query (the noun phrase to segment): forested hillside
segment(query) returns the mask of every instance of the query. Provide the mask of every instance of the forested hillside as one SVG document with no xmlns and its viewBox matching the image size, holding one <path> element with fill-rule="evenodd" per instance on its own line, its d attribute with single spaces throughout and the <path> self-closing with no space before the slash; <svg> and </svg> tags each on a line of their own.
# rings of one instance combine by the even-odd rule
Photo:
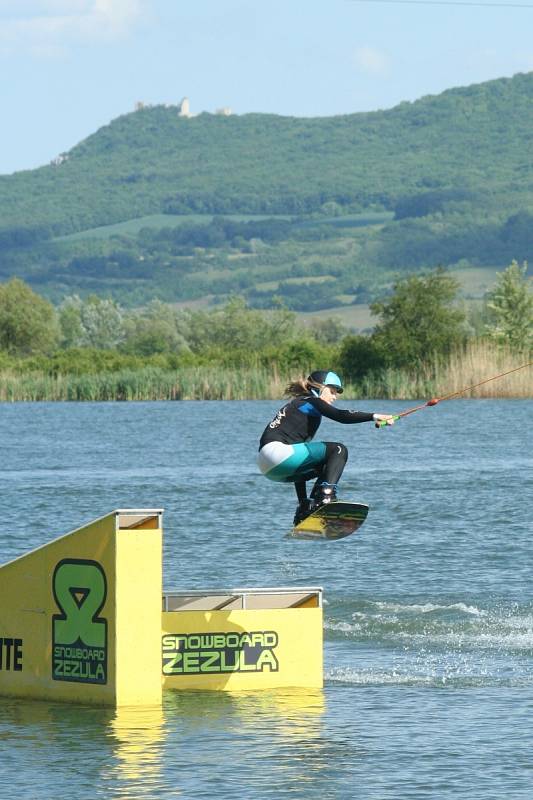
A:
<svg viewBox="0 0 533 800">
<path fill-rule="evenodd" d="M 454 89 L 388 110 L 327 118 L 304 119 L 255 114 L 225 117 L 206 114 L 190 119 L 179 118 L 176 108 L 153 106 L 120 117 L 73 148 L 53 165 L 0 178 L 0 281 L 17 274 L 55 301 L 74 292 L 108 294 L 131 306 L 155 297 L 182 302 L 210 294 L 221 298 L 238 291 L 253 305 L 266 308 L 282 300 L 290 307 L 301 310 L 364 302 L 374 298 L 398 274 L 438 265 L 497 266 L 533 256 L 533 72 L 465 88 Z"/>
</svg>

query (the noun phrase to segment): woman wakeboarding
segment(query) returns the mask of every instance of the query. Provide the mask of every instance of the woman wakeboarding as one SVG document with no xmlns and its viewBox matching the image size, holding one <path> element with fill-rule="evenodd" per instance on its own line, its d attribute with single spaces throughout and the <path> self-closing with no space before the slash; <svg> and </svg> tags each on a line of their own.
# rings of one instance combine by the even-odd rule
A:
<svg viewBox="0 0 533 800">
<path fill-rule="evenodd" d="M 335 372 L 325 370 L 312 372 L 307 378 L 290 383 L 285 393 L 293 398 L 278 411 L 275 417 L 266 427 L 260 440 L 258 459 L 259 468 L 266 477 L 273 481 L 294 483 L 298 501 L 294 522 L 295 526 L 321 506 L 337 498 L 337 485 L 346 464 L 348 453 L 346 446 L 337 442 L 311 441 L 319 428 L 323 416 L 341 423 L 382 422 L 392 425 L 395 418 L 391 415 L 333 408 L 333 404 L 343 389 L 341 380 Z M 309 498 L 307 494 L 306 481 L 316 479 Z"/>
</svg>

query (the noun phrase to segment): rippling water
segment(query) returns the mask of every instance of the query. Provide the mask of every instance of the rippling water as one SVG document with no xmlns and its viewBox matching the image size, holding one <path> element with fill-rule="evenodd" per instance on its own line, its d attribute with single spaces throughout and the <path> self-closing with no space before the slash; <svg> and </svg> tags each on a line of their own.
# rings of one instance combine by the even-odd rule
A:
<svg viewBox="0 0 533 800">
<path fill-rule="evenodd" d="M 164 588 L 323 585 L 325 592 L 325 687 L 323 691 L 276 691 L 254 694 L 166 693 L 163 708 L 114 711 L 6 699 L 0 706 L 0 795 L 12 798 L 235 798 L 451 798 L 531 798 L 533 777 L 533 640 L 532 401 L 451 401 L 423 411 L 386 430 L 323 423 L 321 436 L 346 442 L 351 454 L 341 487 L 343 497 L 369 502 L 372 512 L 359 534 L 337 543 L 300 542 L 284 539 L 295 505 L 292 488 L 267 482 L 255 469 L 256 440 L 277 404 L 271 402 L 82 404 L 17 404 L 0 406 L 0 520 L 0 563 L 119 507 L 165 507 Z M 358 408 L 375 411 L 401 410 L 402 403 L 357 402 Z"/>
</svg>

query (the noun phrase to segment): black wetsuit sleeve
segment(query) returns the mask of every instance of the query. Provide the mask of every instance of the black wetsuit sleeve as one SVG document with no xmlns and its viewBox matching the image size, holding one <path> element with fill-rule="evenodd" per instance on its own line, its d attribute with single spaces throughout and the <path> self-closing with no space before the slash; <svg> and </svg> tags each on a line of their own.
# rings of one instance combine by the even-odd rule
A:
<svg viewBox="0 0 533 800">
<path fill-rule="evenodd" d="M 373 413 L 354 411 L 346 409 L 339 409 L 317 397 L 312 397 L 307 401 L 318 411 L 325 417 L 344 424 L 349 424 L 373 421 Z"/>
</svg>

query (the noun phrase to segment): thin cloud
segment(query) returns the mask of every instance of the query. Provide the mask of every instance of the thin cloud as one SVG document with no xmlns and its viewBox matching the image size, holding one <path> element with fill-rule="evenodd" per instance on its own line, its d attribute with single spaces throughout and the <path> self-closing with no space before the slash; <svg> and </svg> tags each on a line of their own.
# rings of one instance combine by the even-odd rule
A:
<svg viewBox="0 0 533 800">
<path fill-rule="evenodd" d="M 355 62 L 358 67 L 367 73 L 375 75 L 383 75 L 388 73 L 389 69 L 389 60 L 385 52 L 371 46 L 363 46 L 356 49 L 355 54 Z"/>
<path fill-rule="evenodd" d="M 40 55 L 68 50 L 71 45 L 86 42 L 109 42 L 125 36 L 132 30 L 142 14 L 143 0 L 32 0 L 26 0 L 16 3 L 0 0 L 0 50 L 4 55 L 21 50 L 29 51 L 34 55 Z"/>
</svg>

